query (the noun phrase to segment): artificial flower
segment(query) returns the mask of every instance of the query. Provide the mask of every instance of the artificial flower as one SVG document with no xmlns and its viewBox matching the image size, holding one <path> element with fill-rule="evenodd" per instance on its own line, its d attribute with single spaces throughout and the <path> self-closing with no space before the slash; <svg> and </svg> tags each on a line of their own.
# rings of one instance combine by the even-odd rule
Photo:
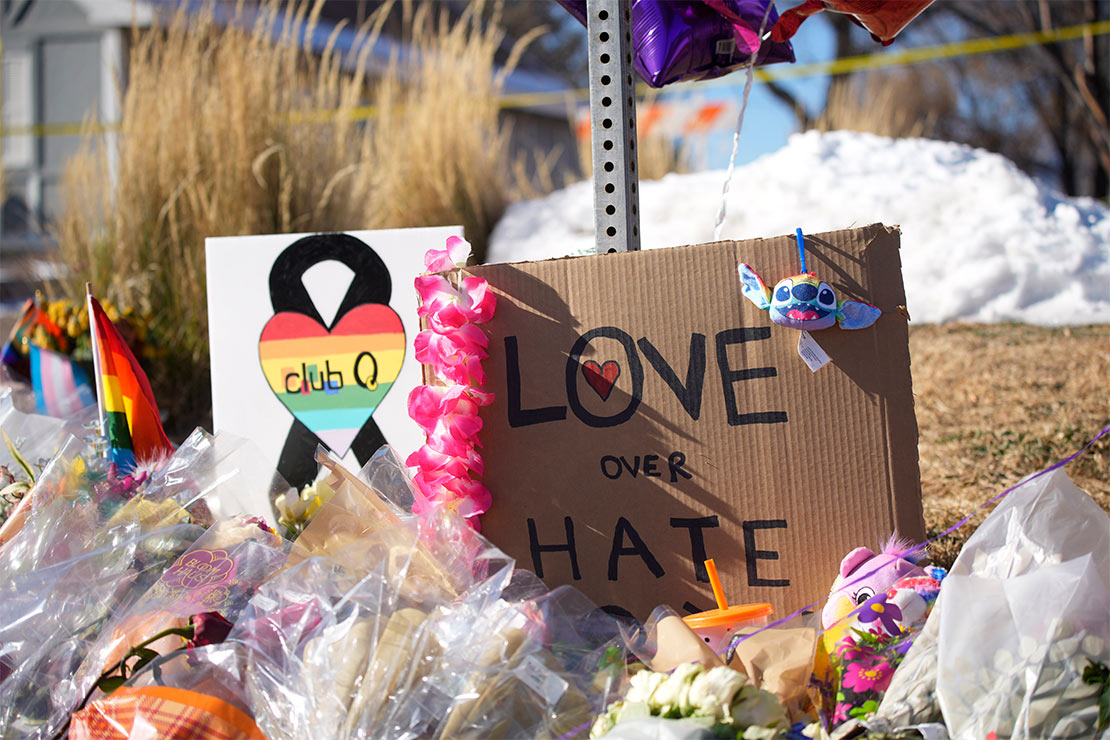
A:
<svg viewBox="0 0 1110 740">
<path fill-rule="evenodd" d="M 449 503 L 464 499 L 471 502 L 464 507 L 460 504 L 455 504 L 463 510 L 470 512 L 470 516 L 484 513 L 492 502 L 489 492 L 481 483 L 465 477 L 453 475 L 443 470 L 431 471 L 420 469 L 414 477 L 414 483 L 431 505 Z"/>
<path fill-rule="evenodd" d="M 451 236 L 446 241 L 445 250 L 439 250 L 429 249 L 425 255 L 425 268 L 431 272 L 440 272 L 460 268 L 465 265 L 471 253 L 471 245 L 465 240 L 456 236 Z"/>
<path fill-rule="evenodd" d="M 492 402 L 492 395 L 473 387 L 486 381 L 481 361 L 487 357 L 488 337 L 474 325 L 490 320 L 496 305 L 495 297 L 484 278 L 470 277 L 461 279 L 455 273 L 450 280 L 440 275 L 426 275 L 416 278 L 415 287 L 422 299 L 418 314 L 432 327 L 419 333 L 414 340 L 414 357 L 429 367 L 442 386 L 420 386 L 411 392 L 408 399 L 409 414 L 425 433 L 427 442 L 407 458 L 407 464 L 416 468 L 413 512 L 423 516 L 438 508 L 449 508 L 465 518 L 472 527 L 478 528 L 477 517 L 488 509 L 491 503 L 490 492 L 479 482 L 471 479 L 471 474 L 482 475 L 485 464 L 476 449 L 482 424 L 478 409 Z M 448 238 L 445 250 L 429 250 L 425 256 L 425 266 L 432 272 L 456 270 L 464 266 L 470 254 L 470 245 L 457 237 Z"/>
<path fill-rule="evenodd" d="M 885 660 L 876 663 L 856 662 L 849 663 L 844 670 L 841 681 L 843 686 L 856 692 L 877 691 L 885 691 L 891 680 L 893 673 L 890 669 L 890 664 Z"/>
<path fill-rule="evenodd" d="M 484 323 L 490 319 L 496 306 L 495 296 L 485 279 L 471 276 L 463 279 L 457 288 L 441 275 L 425 275 L 415 278 L 415 286 L 421 299 L 418 315 L 429 320 L 430 327 L 438 333 L 445 333 L 469 323 Z"/>
<path fill-rule="evenodd" d="M 411 391 L 408 400 L 409 415 L 427 435 L 439 435 L 448 434 L 456 439 L 463 440 L 475 439 L 483 424 L 478 416 L 480 407 L 492 402 L 492 395 L 465 385 L 448 386 L 418 386 Z"/>
<path fill-rule="evenodd" d="M 441 334 L 430 331 L 420 332 L 414 340 L 414 355 L 418 361 L 430 366 L 437 377 L 444 381 L 459 385 L 484 384 L 485 375 L 480 362 L 488 356 L 484 349 L 488 342 L 484 334 L 470 323 L 448 334 Z"/>
<path fill-rule="evenodd" d="M 901 609 L 895 604 L 889 602 L 886 593 L 880 593 L 867 600 L 860 610 L 857 619 L 863 623 L 879 622 L 875 626 L 880 627 L 887 635 L 895 636 L 901 633 L 900 621 L 902 617 Z"/>
<path fill-rule="evenodd" d="M 480 476 L 484 471 L 483 460 L 472 447 L 467 447 L 461 455 L 450 448 L 458 442 L 448 439 L 453 444 L 446 450 L 437 449 L 437 445 L 433 443 L 435 438 L 429 438 L 428 443 L 420 447 L 406 459 L 406 465 L 417 467 L 423 471 L 443 471 L 454 477 L 466 476 L 471 470 Z"/>
</svg>

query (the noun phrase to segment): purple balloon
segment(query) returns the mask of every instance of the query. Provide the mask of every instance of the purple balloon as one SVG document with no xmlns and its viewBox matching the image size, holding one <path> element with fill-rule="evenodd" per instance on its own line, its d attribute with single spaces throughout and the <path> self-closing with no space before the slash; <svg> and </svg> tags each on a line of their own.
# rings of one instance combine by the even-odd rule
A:
<svg viewBox="0 0 1110 740">
<path fill-rule="evenodd" d="M 776 42 L 768 38 L 759 43 L 761 24 L 765 35 L 779 18 L 772 4 L 768 13 L 769 0 L 632 0 L 634 66 L 641 78 L 651 86 L 658 88 L 676 82 L 715 78 L 747 66 L 754 48 L 758 48 L 755 66 L 794 61 L 793 49 L 789 42 Z M 557 0 L 579 21 L 586 25 L 586 0 Z"/>
</svg>

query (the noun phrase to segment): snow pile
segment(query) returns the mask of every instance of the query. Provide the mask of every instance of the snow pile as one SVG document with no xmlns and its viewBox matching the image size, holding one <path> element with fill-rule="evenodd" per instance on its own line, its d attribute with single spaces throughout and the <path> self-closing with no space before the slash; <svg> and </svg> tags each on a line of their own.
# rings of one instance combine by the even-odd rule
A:
<svg viewBox="0 0 1110 740">
<path fill-rule="evenodd" d="M 742 239 L 791 234 L 797 226 L 813 234 L 876 222 L 901 226 L 903 271 L 909 312 L 915 322 L 987 322 L 1016 321 L 1044 325 L 1077 325 L 1110 322 L 1110 208 L 1092 199 L 1066 197 L 1036 182 L 1002 156 L 958 144 L 918 139 L 895 140 L 851 132 L 809 132 L 793 136 L 785 148 L 734 171 L 721 239 Z M 593 252 L 593 209 L 591 184 L 583 181 L 539 200 L 512 204 L 491 236 L 489 259 L 496 262 L 530 260 Z M 722 170 L 642 182 L 640 200 L 643 249 L 710 242 L 724 178 Z"/>
</svg>

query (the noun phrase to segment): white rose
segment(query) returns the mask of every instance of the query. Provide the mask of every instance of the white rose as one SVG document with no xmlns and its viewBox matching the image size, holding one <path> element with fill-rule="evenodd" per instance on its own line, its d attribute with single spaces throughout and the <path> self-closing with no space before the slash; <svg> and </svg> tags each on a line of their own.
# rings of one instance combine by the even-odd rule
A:
<svg viewBox="0 0 1110 740">
<path fill-rule="evenodd" d="M 653 706 L 659 708 L 663 714 L 671 708 L 676 708 L 684 714 L 689 713 L 690 707 L 688 699 L 691 684 L 696 676 L 705 671 L 700 664 L 692 663 L 680 664 L 653 693 L 650 702 Z"/>
<path fill-rule="evenodd" d="M 625 697 L 626 701 L 633 702 L 649 702 L 653 693 L 666 678 L 665 674 L 657 673 L 647 670 L 643 670 L 633 675 L 630 680 L 630 687 Z"/>
<path fill-rule="evenodd" d="M 691 684 L 688 699 L 693 709 L 693 715 L 711 717 L 720 720 L 723 716 L 725 707 L 717 700 L 710 687 L 710 681 L 707 673 L 701 673 L 694 678 Z"/>
<path fill-rule="evenodd" d="M 718 666 L 708 672 L 707 677 L 709 684 L 709 691 L 724 708 L 731 705 L 736 694 L 747 685 L 747 676 L 726 666 Z"/>
<path fill-rule="evenodd" d="M 605 735 L 616 725 L 615 715 L 619 707 L 619 703 L 612 706 L 609 711 L 598 716 L 591 727 L 590 736 L 591 740 Z"/>
</svg>

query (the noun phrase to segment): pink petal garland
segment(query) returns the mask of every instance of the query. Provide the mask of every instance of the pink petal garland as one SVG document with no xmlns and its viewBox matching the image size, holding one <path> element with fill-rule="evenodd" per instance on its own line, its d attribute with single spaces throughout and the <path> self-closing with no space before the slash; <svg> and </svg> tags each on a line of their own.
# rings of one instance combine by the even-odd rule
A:
<svg viewBox="0 0 1110 740">
<path fill-rule="evenodd" d="M 406 459 L 407 464 L 418 469 L 414 479 L 417 491 L 414 513 L 423 515 L 442 505 L 453 509 L 475 528 L 479 528 L 478 516 L 487 511 L 492 501 L 490 492 L 472 476 L 483 475 L 484 463 L 476 448 L 482 424 L 478 409 L 493 402 L 493 395 L 479 388 L 486 380 L 480 361 L 487 357 L 488 338 L 476 325 L 491 320 L 496 307 L 496 299 L 486 280 L 476 277 L 459 278 L 459 272 L 470 256 L 470 244 L 458 237 L 449 237 L 444 250 L 429 250 L 425 256 L 425 266 L 431 272 L 454 271 L 450 279 L 442 275 L 428 274 L 415 278 L 415 287 L 421 299 L 418 315 L 426 320 L 429 328 L 419 333 L 414 341 L 414 353 L 417 360 L 431 368 L 439 384 L 418 386 L 408 395 L 409 416 L 425 431 L 426 443 Z"/>
</svg>

